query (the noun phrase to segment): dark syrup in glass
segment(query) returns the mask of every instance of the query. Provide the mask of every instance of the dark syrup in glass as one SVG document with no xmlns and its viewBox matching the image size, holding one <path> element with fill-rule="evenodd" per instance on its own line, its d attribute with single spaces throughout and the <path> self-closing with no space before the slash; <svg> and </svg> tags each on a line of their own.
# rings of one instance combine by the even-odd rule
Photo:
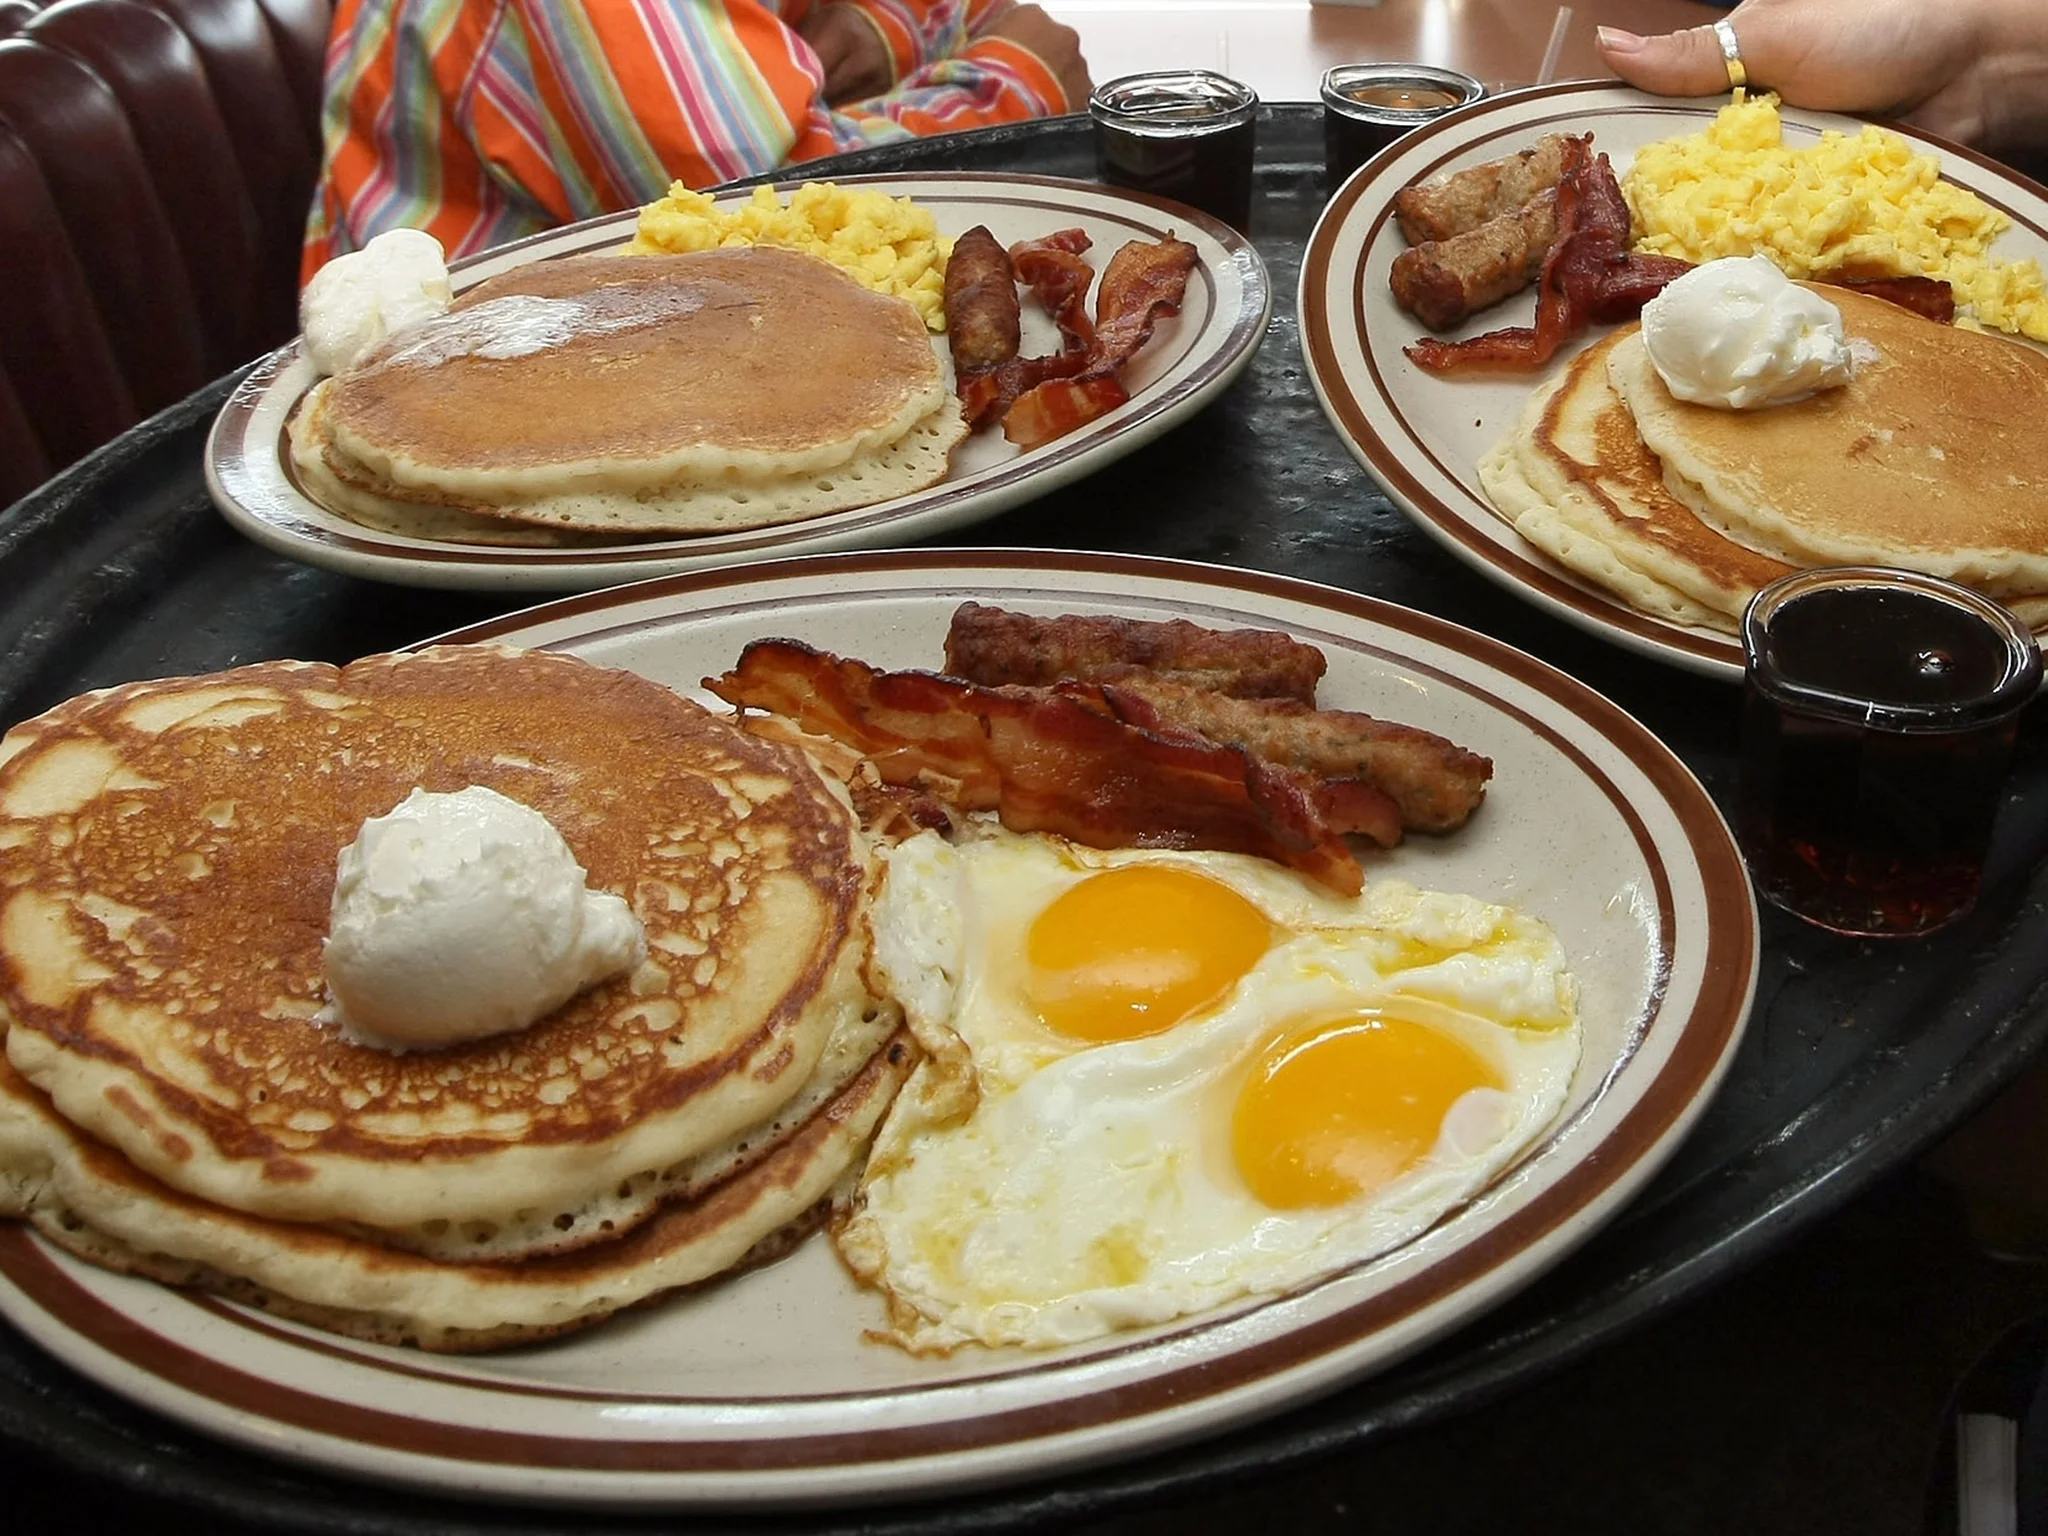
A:
<svg viewBox="0 0 2048 1536">
<path fill-rule="evenodd" d="M 1211 72 L 1189 70 L 1125 77 L 1098 88 L 1092 100 L 1098 177 L 1105 182 L 1181 202 L 1205 210 L 1241 232 L 1249 227 L 1258 98 L 1248 87 Z"/>
<path fill-rule="evenodd" d="M 1921 933 L 1961 916 L 1973 905 L 2016 732 L 2018 708 L 1975 704 L 2001 698 L 2013 668 L 2011 647 L 1981 616 L 1939 598 L 1912 591 L 1853 586 L 1806 592 L 1771 615 L 1746 698 L 1738 826 L 1760 894 L 1824 926 L 1857 935 Z"/>
</svg>

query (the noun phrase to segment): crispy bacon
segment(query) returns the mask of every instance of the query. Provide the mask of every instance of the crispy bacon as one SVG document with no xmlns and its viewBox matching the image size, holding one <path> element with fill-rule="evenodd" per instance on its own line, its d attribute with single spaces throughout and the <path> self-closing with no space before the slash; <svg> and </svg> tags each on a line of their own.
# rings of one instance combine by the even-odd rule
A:
<svg viewBox="0 0 2048 1536">
<path fill-rule="evenodd" d="M 1095 274 L 1083 258 L 1093 244 L 1086 232 L 1076 228 L 1013 244 L 1007 253 L 1018 280 L 1031 289 L 1035 300 L 1058 321 L 1073 301 L 1084 300 Z M 1085 307 L 1079 312 L 1085 320 Z"/>
<path fill-rule="evenodd" d="M 1147 342 L 1157 320 L 1178 313 L 1199 254 L 1193 245 L 1169 235 L 1156 242 L 1130 242 L 1121 247 L 1106 266 L 1098 286 L 1095 312 L 1099 364 L 1120 369 Z"/>
<path fill-rule="evenodd" d="M 1092 240 L 1085 230 L 1078 227 L 1072 227 L 1042 236 L 1014 243 L 1009 249 L 1013 264 L 1042 253 L 1064 253 L 1078 256 L 1086 253 L 1092 246 Z"/>
<path fill-rule="evenodd" d="M 1680 258 L 1635 254 L 1624 264 L 1604 272 L 1591 297 L 1589 319 L 1595 323 L 1608 324 L 1636 318 L 1645 304 L 1675 278 L 1690 270 L 1692 264 Z"/>
<path fill-rule="evenodd" d="M 1040 445 L 1110 411 L 1129 398 L 1116 375 L 1149 339 L 1158 319 L 1178 313 L 1188 279 L 1198 258 L 1194 246 L 1169 235 L 1157 242 L 1128 241 L 1109 261 L 1098 286 L 1093 335 L 1084 366 L 1070 381 L 1047 380 L 1022 394 L 1004 417 L 1005 436 L 1025 449 Z"/>
<path fill-rule="evenodd" d="M 1038 384 L 1019 397 L 1002 417 L 1004 436 L 1024 450 L 1056 439 L 1128 401 L 1128 390 L 1114 374 L 1101 374 L 1071 379 L 1054 379 Z"/>
<path fill-rule="evenodd" d="M 882 672 L 787 639 L 748 644 L 732 671 L 703 685 L 737 708 L 771 711 L 853 747 L 869 759 L 885 782 L 930 788 L 964 810 L 995 810 L 1012 830 L 1052 832 L 1084 845 L 1207 848 L 1266 856 L 1348 895 L 1362 887 L 1362 872 L 1341 835 L 1326 820 L 1314 780 L 1170 725 L 1154 731 L 1126 722 L 1098 685 L 1071 684 L 1059 689 L 986 688 L 925 671 Z"/>
<path fill-rule="evenodd" d="M 1019 279 L 1029 288 L 1035 301 L 1054 321 L 1061 335 L 1061 357 L 1089 353 L 1096 343 L 1095 328 L 1087 309 L 1086 296 L 1095 274 L 1082 258 L 1090 243 L 1086 235 L 1076 229 L 1012 247 L 1011 258 Z"/>
<path fill-rule="evenodd" d="M 1117 681 L 1137 669 L 1236 697 L 1290 698 L 1311 705 L 1327 663 L 1321 651 L 1280 631 L 1248 629 L 1212 630 L 1185 620 L 1148 621 L 1101 615 L 1036 616 L 966 601 L 953 613 L 945 642 L 945 672 L 983 686 L 1048 685 L 1064 680 Z"/>
</svg>

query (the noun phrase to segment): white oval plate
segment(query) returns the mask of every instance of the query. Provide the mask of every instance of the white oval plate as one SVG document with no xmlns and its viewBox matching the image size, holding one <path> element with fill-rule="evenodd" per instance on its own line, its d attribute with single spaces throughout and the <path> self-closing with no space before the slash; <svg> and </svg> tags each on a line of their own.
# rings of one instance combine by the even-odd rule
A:
<svg viewBox="0 0 2048 1536">
<path fill-rule="evenodd" d="M 1476 570 L 1564 619 L 1639 653 L 1709 675 L 1740 677 L 1744 658 L 1736 637 L 1639 614 L 1611 593 L 1588 584 L 1525 540 L 1493 511 L 1478 482 L 1476 462 L 1513 424 L 1541 375 L 1447 379 L 1426 373 L 1404 357 L 1401 348 L 1427 331 L 1394 303 L 1388 285 L 1389 268 L 1405 243 L 1391 215 L 1392 194 L 1416 180 L 1514 153 L 1548 131 L 1590 132 L 1621 175 L 1642 145 L 1704 128 L 1727 98 L 1676 102 L 1617 86 L 1582 82 L 1528 90 L 1490 99 L 1412 133 L 1366 165 L 1337 191 L 1308 239 L 1296 301 L 1307 370 L 1325 413 L 1360 463 L 1423 530 Z M 1937 156 L 1946 178 L 1974 192 L 2014 220 L 1994 248 L 1998 259 L 2048 258 L 2048 202 L 2041 189 L 1980 155 L 1892 123 L 1921 152 Z M 1787 108 L 1781 112 L 1788 144 L 1812 142 L 1826 129 L 1859 132 L 1860 120 Z M 1530 321 L 1534 297 L 1526 295 L 1478 315 L 1459 336 Z M 1606 328 L 1597 328 L 1550 365 L 1556 369 Z"/>
<path fill-rule="evenodd" d="M 285 426 L 315 377 L 297 339 L 261 359 L 223 405 L 205 445 L 205 475 L 210 496 L 227 520 L 260 544 L 295 559 L 351 575 L 423 587 L 559 591 L 585 589 L 747 560 L 909 543 L 977 522 L 1092 473 L 1178 425 L 1231 383 L 1254 355 L 1270 318 L 1271 289 L 1262 259 L 1242 235 L 1204 213 L 1176 203 L 1084 182 L 1025 175 L 951 173 L 837 178 L 838 184 L 913 198 L 931 209 L 943 234 L 954 236 L 983 223 L 1006 244 L 1076 226 L 1094 241 L 1088 259 L 1099 269 L 1123 243 L 1173 233 L 1195 245 L 1200 258 L 1179 315 L 1163 320 L 1123 374 L 1132 398 L 1125 405 L 1055 441 L 1023 453 L 990 428 L 957 447 L 947 478 L 922 492 L 793 524 L 719 535 L 562 550 L 495 547 L 413 539 L 372 530 L 326 510 L 303 492 L 291 468 Z M 460 264 L 451 273 L 457 291 L 530 261 L 617 248 L 631 238 L 637 213 L 628 211 L 521 241 Z M 1057 350 L 1057 332 L 1027 301 L 1024 353 Z M 749 188 L 718 199 L 729 206 L 752 196 Z M 951 377 L 945 340 L 932 340 Z M 802 182 L 777 184 L 784 197 Z"/>
<path fill-rule="evenodd" d="M 1508 1176 L 1411 1244 L 1296 1293 L 1061 1352 L 963 1350 L 948 1360 L 914 1358 L 862 1336 L 884 1318 L 819 1236 L 777 1265 L 628 1313 L 570 1339 L 495 1355 L 452 1359 L 353 1342 L 72 1261 L 14 1225 L 0 1230 L 0 1311 L 58 1356 L 99 1382 L 210 1433 L 340 1472 L 486 1498 L 645 1507 L 812 1504 L 911 1497 L 1056 1473 L 1229 1429 L 1380 1370 L 1520 1288 L 1590 1234 L 1652 1176 L 1700 1113 L 1736 1047 L 1754 991 L 1759 940 L 1750 888 L 1726 826 L 1695 778 L 1650 733 L 1599 695 L 1529 656 L 1434 618 L 1299 580 L 1159 560 L 1028 551 L 930 550 L 829 556 L 676 577 L 564 600 L 458 634 L 571 651 L 687 690 L 728 667 L 749 639 L 786 634 L 888 666 L 936 666 L 951 610 L 968 597 L 1027 609 L 1285 628 L 1329 656 L 1323 703 L 1426 725 L 1495 760 L 1486 805 L 1463 832 L 1368 856 L 1368 870 L 1516 903 L 1556 928 L 1581 983 L 1587 1047 L 1566 1109 L 1549 1136 Z"/>
</svg>

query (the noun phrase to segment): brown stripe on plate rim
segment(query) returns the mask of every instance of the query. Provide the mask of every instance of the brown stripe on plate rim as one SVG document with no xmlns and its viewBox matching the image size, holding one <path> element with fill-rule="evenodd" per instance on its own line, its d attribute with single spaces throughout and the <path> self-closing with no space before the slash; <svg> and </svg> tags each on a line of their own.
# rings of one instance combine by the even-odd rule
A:
<svg viewBox="0 0 2048 1536">
<path fill-rule="evenodd" d="M 439 564 L 521 567 L 572 565 L 619 566 L 625 579 L 634 565 L 664 560 L 746 554 L 772 557 L 780 547 L 820 537 L 849 535 L 943 510 L 967 499 L 996 494 L 1097 450 L 1116 436 L 1167 413 L 1207 386 L 1256 344 L 1268 305 L 1269 279 L 1245 283 L 1244 301 L 1202 361 L 1168 390 L 1140 395 L 1142 408 L 1113 425 L 1089 427 L 988 469 L 971 482 L 946 481 L 893 503 L 730 535 L 582 549 L 508 548 L 483 545 L 413 546 L 312 522 L 298 508 L 264 499 L 268 521 L 320 546 L 376 557 Z M 1102 194 L 1113 203 L 1132 202 L 1191 221 L 1220 245 L 1234 264 L 1250 256 L 1249 276 L 1263 277 L 1263 265 L 1248 239 L 1206 215 L 1155 197 L 1053 178 L 985 174 L 929 176 L 936 187 L 983 181 L 994 187 L 1037 186 Z M 636 215 L 614 214 L 534 236 L 458 262 L 450 271 L 458 275 L 488 261 L 496 274 L 527 264 L 503 259 L 529 247 L 563 241 L 563 246 L 538 260 L 585 254 L 611 243 Z M 908 192 L 926 202 L 1070 211 L 1052 199 L 936 192 Z M 286 434 L 298 401 L 282 417 L 271 452 L 290 491 L 310 507 L 324 511 L 297 481 Z M 1114 209 L 1086 208 L 1088 218 L 1124 226 L 1136 236 L 1157 240 L 1172 232 L 1172 224 L 1149 224 Z M 1216 276 L 1206 261 L 1199 267 L 1205 304 L 1193 332 L 1198 339 L 1217 322 L 1221 308 Z M 231 440 L 248 454 L 248 419 L 259 395 L 243 400 L 239 390 L 223 409 L 243 417 Z M 907 184 L 925 177 L 848 177 L 839 185 Z M 296 342 L 271 353 L 273 373 Z"/>
<path fill-rule="evenodd" d="M 1740 859 L 1712 802 L 1683 765 L 1642 726 L 1602 696 L 1529 656 L 1430 616 L 1289 578 L 1126 556 L 1051 555 L 1032 551 L 919 551 L 814 557 L 779 564 L 840 575 L 871 571 L 972 567 L 1162 577 L 1280 597 L 1418 635 L 1482 661 L 1565 705 L 1628 754 L 1670 803 L 1699 866 L 1708 908 L 1700 992 L 1666 1062 L 1607 1136 L 1521 1208 L 1418 1275 L 1352 1307 L 1260 1342 L 1122 1386 L 1056 1398 L 993 1414 L 905 1427 L 725 1441 L 618 1441 L 492 1431 L 345 1404 L 251 1375 L 146 1330 L 64 1274 L 23 1231 L 0 1232 L 0 1268 L 66 1328 L 141 1369 L 225 1406 L 316 1433 L 344 1432 L 360 1443 L 441 1459 L 605 1471 L 667 1472 L 819 1468 L 975 1451 L 1155 1414 L 1305 1365 L 1431 1305 L 1454 1301 L 1458 1291 L 1550 1237 L 1650 1158 L 1698 1110 L 1741 1026 L 1756 961 L 1754 913 Z M 630 599 L 756 581 L 779 574 L 774 565 L 753 572 L 712 571 L 645 583 Z M 608 606 L 586 594 L 527 614 L 526 622 Z M 456 634 L 480 640 L 521 626 L 501 619 Z M 1660 887 L 1660 924 L 1670 923 L 1668 887 Z M 1648 834 L 1630 807 L 1630 822 L 1639 840 Z M 898 1397 L 892 1390 L 858 1395 L 868 1400 Z M 1563 1246 L 1540 1257 L 1544 1266 L 1562 1256 Z"/>
</svg>

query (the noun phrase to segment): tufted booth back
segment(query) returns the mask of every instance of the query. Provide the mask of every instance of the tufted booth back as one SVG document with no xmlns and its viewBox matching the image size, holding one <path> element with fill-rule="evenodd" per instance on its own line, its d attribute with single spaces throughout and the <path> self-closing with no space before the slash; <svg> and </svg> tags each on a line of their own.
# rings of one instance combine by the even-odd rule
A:
<svg viewBox="0 0 2048 1536">
<path fill-rule="evenodd" d="M 0 508 L 123 429 L 285 339 L 294 330 L 298 249 L 318 170 L 319 85 L 331 0 L 62 0 L 52 5 L 0 0 L 0 356 Z"/>
</svg>

